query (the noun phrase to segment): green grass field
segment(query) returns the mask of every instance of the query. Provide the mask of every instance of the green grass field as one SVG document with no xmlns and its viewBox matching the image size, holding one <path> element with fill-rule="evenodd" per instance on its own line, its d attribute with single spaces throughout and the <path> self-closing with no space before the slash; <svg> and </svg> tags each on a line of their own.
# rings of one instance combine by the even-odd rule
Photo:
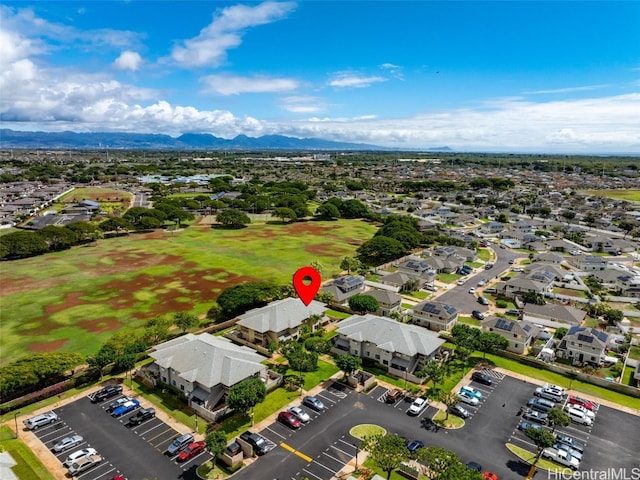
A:
<svg viewBox="0 0 640 480">
<path fill-rule="evenodd" d="M 21 480 L 54 480 L 54 478 L 40 461 L 27 446 L 26 444 L 19 439 L 15 439 L 14 433 L 9 426 L 2 426 L 0 429 L 0 449 L 9 452 L 14 460 L 16 461 L 16 465 L 11 469 L 16 476 Z"/>
<path fill-rule="evenodd" d="M 321 263 L 323 279 L 339 273 L 339 263 L 344 256 L 352 256 L 359 245 L 373 236 L 376 226 L 360 221 L 341 220 L 333 222 L 304 222 L 288 224 L 251 225 L 246 228 L 235 230 L 212 229 L 208 226 L 192 226 L 176 233 L 160 231 L 102 240 L 94 246 L 87 246 L 27 259 L 3 263 L 0 279 L 0 348 L 3 352 L 0 364 L 4 364 L 32 352 L 57 351 L 71 351 L 92 354 L 114 331 L 124 328 L 139 328 L 148 319 L 160 314 L 191 311 L 199 315 L 206 313 L 222 290 L 243 281 L 265 280 L 283 284 L 289 282 L 297 269 L 314 261 Z"/>
<path fill-rule="evenodd" d="M 633 202 L 640 202 L 640 190 L 590 190 L 579 193 L 585 193 L 591 195 L 600 196 L 613 199 L 620 200 L 625 200 Z"/>
</svg>

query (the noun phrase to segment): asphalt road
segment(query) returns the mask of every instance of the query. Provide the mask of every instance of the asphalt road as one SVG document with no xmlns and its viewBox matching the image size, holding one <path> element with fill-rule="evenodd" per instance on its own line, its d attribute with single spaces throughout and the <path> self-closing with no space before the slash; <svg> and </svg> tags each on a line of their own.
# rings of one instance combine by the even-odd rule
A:
<svg viewBox="0 0 640 480">
<path fill-rule="evenodd" d="M 478 272 L 475 272 L 467 276 L 467 281 L 461 286 L 455 284 L 445 292 L 441 293 L 436 300 L 454 306 L 460 313 L 469 315 L 474 310 L 478 310 L 485 313 L 489 307 L 477 303 L 477 298 L 480 294 L 480 290 L 477 286 L 478 282 L 483 278 L 490 280 L 498 278 L 508 272 L 512 266 L 508 261 L 528 257 L 524 254 L 507 249 L 501 249 L 494 245 L 497 258 L 492 269 L 486 270 L 481 267 Z M 479 292 L 475 294 L 470 294 L 468 289 L 472 287 L 476 288 Z"/>
<path fill-rule="evenodd" d="M 411 440 L 422 440 L 427 446 L 434 445 L 456 452 L 464 463 L 474 461 L 498 475 L 501 480 L 523 479 L 529 471 L 529 466 L 510 453 L 505 446 L 508 441 L 534 452 L 533 444 L 516 428 L 521 418 L 516 414 L 532 395 L 535 385 L 509 377 L 502 377 L 494 373 L 494 386 L 488 387 L 473 382 L 473 386 L 483 393 L 483 400 L 477 408 L 464 405 L 473 414 L 462 429 L 449 431 L 442 429 L 436 430 L 423 420 L 431 417 L 436 411 L 431 406 L 416 418 L 405 414 L 411 399 L 403 398 L 393 405 L 383 403 L 385 389 L 379 386 L 367 395 L 346 390 L 343 398 L 336 397 L 330 392 L 321 392 L 320 397 L 329 407 L 327 411 L 314 416 L 310 423 L 296 432 L 281 425 L 270 426 L 261 433 L 279 446 L 237 474 L 234 478 L 242 480 L 302 479 L 306 476 L 313 480 L 329 480 L 349 459 L 354 457 L 358 441 L 348 433 L 351 427 L 364 423 L 374 423 Z M 638 466 L 637 453 L 640 449 L 640 418 L 602 406 L 598 411 L 593 429 L 574 424 L 557 431 L 570 435 L 587 444 L 581 470 L 604 470 L 608 468 L 626 468 L 629 473 Z M 535 478 L 547 478 L 547 473 L 541 470 Z"/>
<path fill-rule="evenodd" d="M 196 479 L 195 468 L 210 459 L 211 455 L 206 452 L 183 464 L 176 463 L 175 458 L 170 458 L 164 455 L 167 446 L 179 433 L 157 418 L 150 419 L 137 426 L 129 428 L 125 426 L 128 419 L 134 412 L 115 419 L 103 409 L 118 397 L 114 397 L 102 403 L 93 404 L 85 397 L 55 410 L 61 421 L 51 427 L 38 429 L 35 434 L 48 446 L 56 438 L 76 433 L 84 437 L 85 443 L 58 456 L 62 462 L 68 454 L 79 449 L 90 447 L 95 448 L 104 459 L 101 463 L 78 477 L 81 480 L 102 480 L 121 473 L 130 480 L 153 479 L 157 480 Z M 142 406 L 149 406 L 142 400 Z"/>
</svg>

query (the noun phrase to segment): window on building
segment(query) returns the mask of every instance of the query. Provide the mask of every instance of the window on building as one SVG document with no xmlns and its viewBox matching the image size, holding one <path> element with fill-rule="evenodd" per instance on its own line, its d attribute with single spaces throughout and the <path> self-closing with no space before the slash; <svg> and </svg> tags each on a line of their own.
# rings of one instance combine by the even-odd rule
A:
<svg viewBox="0 0 640 480">
<path fill-rule="evenodd" d="M 380 360 L 380 355 L 378 354 L 375 355 L 376 360 Z"/>
<path fill-rule="evenodd" d="M 172 385 L 175 386 L 176 386 L 176 381 L 174 380 L 172 380 Z"/>
<path fill-rule="evenodd" d="M 180 388 L 183 392 L 185 390 L 184 385 L 180 385 Z"/>
<path fill-rule="evenodd" d="M 388 365 L 388 361 L 387 360 L 383 360 L 383 362 L 381 362 L 385 365 Z"/>
<path fill-rule="evenodd" d="M 162 376 L 161 379 L 162 382 L 165 383 L 167 382 L 167 380 L 165 376 Z"/>
</svg>

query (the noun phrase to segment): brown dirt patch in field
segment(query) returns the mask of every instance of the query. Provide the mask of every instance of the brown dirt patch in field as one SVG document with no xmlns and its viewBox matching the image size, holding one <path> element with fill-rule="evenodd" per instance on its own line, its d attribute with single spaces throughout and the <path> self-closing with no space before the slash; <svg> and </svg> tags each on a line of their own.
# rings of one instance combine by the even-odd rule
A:
<svg viewBox="0 0 640 480">
<path fill-rule="evenodd" d="M 304 251 L 309 253 L 313 255 L 322 256 L 334 256 L 342 252 L 347 253 L 351 251 L 347 249 L 343 249 L 336 245 L 324 243 L 320 244 L 309 245 L 304 247 Z"/>
<path fill-rule="evenodd" d="M 87 303 L 86 301 L 80 299 L 79 297 L 85 294 L 85 292 L 74 292 L 65 296 L 64 301 L 60 304 L 51 304 L 47 305 L 44 309 L 44 313 L 49 316 L 56 313 L 76 306 L 83 305 Z"/>
<path fill-rule="evenodd" d="M 66 339 L 61 339 L 57 340 L 40 342 L 35 342 L 31 343 L 28 347 L 31 352 L 35 353 L 43 353 L 57 351 L 65 345 L 68 340 Z"/>
<path fill-rule="evenodd" d="M 117 319 L 113 318 L 105 318 L 107 319 L 86 320 L 80 321 L 76 325 L 91 333 L 102 333 L 111 331 L 119 329 L 122 325 Z"/>
</svg>

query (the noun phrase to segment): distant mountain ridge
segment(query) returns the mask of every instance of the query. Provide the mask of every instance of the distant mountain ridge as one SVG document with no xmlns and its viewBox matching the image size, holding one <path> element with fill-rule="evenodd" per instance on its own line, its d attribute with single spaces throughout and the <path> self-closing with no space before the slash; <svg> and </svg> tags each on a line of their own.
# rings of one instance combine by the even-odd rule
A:
<svg viewBox="0 0 640 480">
<path fill-rule="evenodd" d="M 269 149 L 274 150 L 395 150 L 387 147 L 357 143 L 339 142 L 315 138 L 298 138 L 279 135 L 268 135 L 257 137 L 249 137 L 245 135 L 239 135 L 231 139 L 225 139 L 209 134 L 186 133 L 177 137 L 161 134 L 151 134 L 104 132 L 79 133 L 70 131 L 56 132 L 15 131 L 10 129 L 0 129 L 0 148 L 94 149 L 100 148 L 121 149 L 151 149 L 182 150 L 186 149 L 241 150 Z M 440 147 L 427 150 L 436 151 L 452 151 L 447 147 Z"/>
</svg>

